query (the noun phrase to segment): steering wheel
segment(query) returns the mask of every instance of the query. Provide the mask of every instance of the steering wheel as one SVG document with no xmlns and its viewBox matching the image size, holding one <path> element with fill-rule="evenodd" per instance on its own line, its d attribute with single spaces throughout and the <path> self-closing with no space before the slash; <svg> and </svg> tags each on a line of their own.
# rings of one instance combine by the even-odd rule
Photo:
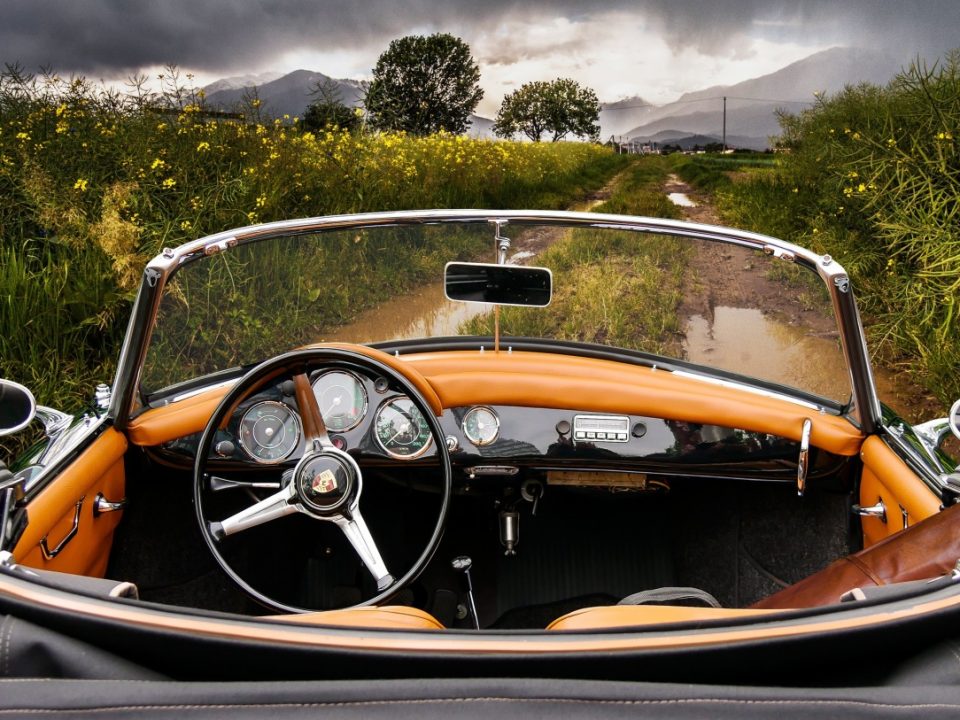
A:
<svg viewBox="0 0 960 720">
<path fill-rule="evenodd" d="M 256 589 L 242 577 L 224 556 L 223 547 L 229 537 L 249 529 L 294 514 L 302 514 L 317 521 L 333 523 L 341 530 L 376 583 L 376 595 L 351 607 L 377 604 L 392 596 L 416 579 L 431 559 L 442 537 L 451 495 L 452 473 L 449 453 L 435 412 L 417 386 L 430 387 L 412 370 L 404 369 L 413 379 L 405 375 L 391 357 L 370 348 L 321 347 L 294 351 L 275 357 L 250 370 L 224 397 L 208 421 L 198 448 L 194 469 L 193 498 L 201 533 L 217 563 L 237 585 L 261 604 L 282 612 L 302 613 L 316 610 L 286 604 Z M 309 373 L 317 368 L 356 368 L 369 376 L 386 378 L 392 388 L 410 398 L 428 425 L 442 473 L 440 506 L 435 527 L 422 552 L 412 566 L 399 576 L 388 569 L 361 512 L 360 503 L 363 490 L 363 473 L 354 457 L 334 445 L 329 436 L 309 379 Z M 305 439 L 305 452 L 291 472 L 284 472 L 278 491 L 240 511 L 221 520 L 210 518 L 204 505 L 205 490 L 216 480 L 206 470 L 217 432 L 226 426 L 239 404 L 269 383 L 284 382 L 284 377 L 291 381 Z"/>
</svg>

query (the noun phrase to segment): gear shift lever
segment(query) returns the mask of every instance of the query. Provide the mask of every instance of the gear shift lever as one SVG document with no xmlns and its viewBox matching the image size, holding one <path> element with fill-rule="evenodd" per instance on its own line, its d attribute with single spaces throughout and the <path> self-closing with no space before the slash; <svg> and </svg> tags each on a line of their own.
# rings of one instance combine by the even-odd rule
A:
<svg viewBox="0 0 960 720">
<path fill-rule="evenodd" d="M 471 615 L 472 615 L 475 629 L 479 630 L 479 620 L 473 593 L 472 580 L 470 574 L 470 570 L 472 566 L 472 560 L 469 556 L 461 555 L 452 560 L 451 565 L 454 570 L 463 572 L 466 578 L 468 599 Z"/>
</svg>

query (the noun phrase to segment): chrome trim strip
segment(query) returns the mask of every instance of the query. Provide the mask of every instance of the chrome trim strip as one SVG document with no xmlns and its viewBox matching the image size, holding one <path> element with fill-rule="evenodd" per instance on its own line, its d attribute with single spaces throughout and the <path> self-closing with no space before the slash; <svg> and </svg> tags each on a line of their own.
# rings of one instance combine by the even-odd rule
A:
<svg viewBox="0 0 960 720">
<path fill-rule="evenodd" d="M 46 535 L 40 540 L 40 546 L 43 556 L 47 560 L 52 560 L 61 552 L 78 533 L 81 511 L 85 496 L 81 496 L 76 505 L 71 528 L 68 532 L 61 540 L 56 547 L 51 550 L 48 545 L 48 536 Z"/>
<path fill-rule="evenodd" d="M 805 408 L 815 410 L 821 413 L 831 413 L 830 409 L 825 406 L 801 399 L 785 393 L 781 393 L 726 379 L 717 378 L 685 370 L 664 371 L 677 376 L 696 380 L 713 385 L 730 388 L 768 398 L 787 401 Z"/>
</svg>

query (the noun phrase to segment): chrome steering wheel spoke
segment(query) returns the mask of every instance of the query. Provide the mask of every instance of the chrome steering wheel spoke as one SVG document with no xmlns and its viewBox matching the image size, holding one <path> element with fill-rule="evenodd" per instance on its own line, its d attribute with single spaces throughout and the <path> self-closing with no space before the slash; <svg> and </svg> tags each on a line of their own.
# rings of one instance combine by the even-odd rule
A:
<svg viewBox="0 0 960 720">
<path fill-rule="evenodd" d="M 387 568 L 382 558 L 375 542 L 358 507 L 354 507 L 350 510 L 348 515 L 341 515 L 330 518 L 342 531 L 376 581 L 378 591 L 383 591 L 392 585 L 396 580 Z"/>
<path fill-rule="evenodd" d="M 296 494 L 293 484 L 289 483 L 286 487 L 282 488 L 277 492 L 241 511 L 221 521 L 208 523 L 212 534 L 219 539 L 297 512 L 301 511 L 295 502 Z"/>
</svg>

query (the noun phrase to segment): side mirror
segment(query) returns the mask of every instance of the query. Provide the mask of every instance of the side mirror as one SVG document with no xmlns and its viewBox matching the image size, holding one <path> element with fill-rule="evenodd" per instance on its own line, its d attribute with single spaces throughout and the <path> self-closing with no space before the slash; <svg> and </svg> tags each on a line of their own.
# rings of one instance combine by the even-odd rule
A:
<svg viewBox="0 0 960 720">
<path fill-rule="evenodd" d="M 0 436 L 12 434 L 24 429 L 33 419 L 37 409 L 36 402 L 32 394 L 26 387 L 10 380 L 0 379 Z"/>
<path fill-rule="evenodd" d="M 445 266 L 445 294 L 449 300 L 490 303 L 504 305 L 545 307 L 550 304 L 552 293 L 552 273 L 548 268 L 492 264 L 451 262 Z"/>
<path fill-rule="evenodd" d="M 960 439 L 960 399 L 958 399 L 952 406 L 949 413 L 948 420 L 950 429 L 957 438 Z"/>
</svg>

